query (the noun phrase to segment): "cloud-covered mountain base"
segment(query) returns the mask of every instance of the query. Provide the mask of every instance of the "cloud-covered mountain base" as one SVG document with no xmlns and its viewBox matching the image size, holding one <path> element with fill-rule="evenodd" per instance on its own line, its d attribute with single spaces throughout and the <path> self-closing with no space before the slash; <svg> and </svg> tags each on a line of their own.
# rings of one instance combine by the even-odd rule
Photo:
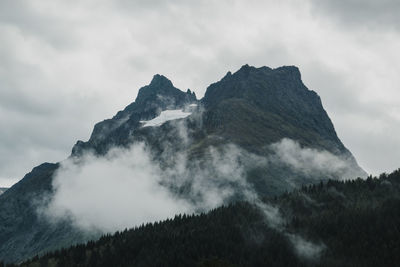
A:
<svg viewBox="0 0 400 267">
<path fill-rule="evenodd" d="M 61 266 L 242 266 L 399 266 L 400 233 L 397 228 L 400 223 L 400 171 L 396 171 L 391 174 L 364 180 L 334 181 L 308 186 L 276 198 L 266 199 L 262 202 L 269 206 L 279 206 L 279 212 L 286 217 L 286 232 L 280 231 L 268 223 L 259 208 L 249 203 L 240 202 L 215 209 L 209 213 L 196 215 L 178 215 L 173 219 L 145 225 L 111 235 L 104 236 L 100 240 L 53 253 L 26 262 L 21 266 L 31 266 L 53 264 Z M 292 233 L 302 233 L 310 242 L 305 242 L 293 236 Z"/>
<path fill-rule="evenodd" d="M 39 211 L 45 214 L 49 218 L 56 221 L 68 218 L 78 227 L 88 230 L 99 230 L 105 232 L 112 232 L 144 223 L 167 218 L 177 214 L 191 211 L 189 205 L 182 199 L 178 199 L 166 188 L 160 185 L 161 179 L 161 171 L 158 165 L 151 161 L 143 145 L 135 145 L 128 149 L 113 149 L 105 157 L 98 157 L 91 154 L 87 154 L 77 162 L 72 159 L 67 160 L 62 163 L 53 180 L 54 195 L 50 196 L 51 200 L 45 208 L 41 207 Z"/>
<path fill-rule="evenodd" d="M 45 216 L 50 222 L 57 223 L 66 221 L 83 231 L 109 233 L 173 217 L 177 214 L 197 214 L 214 209 L 224 204 L 239 201 L 249 202 L 260 214 L 266 227 L 284 237 L 296 256 L 303 259 L 317 259 L 326 247 L 320 240 L 316 243 L 309 241 L 303 233 L 293 232 L 287 226 L 287 214 L 282 214 L 278 203 L 265 203 L 246 177 L 254 169 L 266 168 L 279 163 L 311 176 L 320 178 L 324 173 L 328 176 L 347 173 L 352 168 L 347 161 L 326 151 L 301 147 L 297 142 L 290 139 L 283 139 L 269 146 L 265 150 L 274 152 L 263 156 L 252 154 L 232 144 L 217 148 L 209 147 L 205 158 L 190 160 L 184 152 L 173 154 L 167 153 L 172 164 L 165 166 L 165 159 L 161 161 L 154 159 L 150 150 L 142 143 L 136 143 L 127 148 L 113 148 L 106 155 L 100 156 L 88 153 L 78 158 L 72 157 L 61 163 L 61 167 L 55 172 L 52 194 L 48 195 L 38 209 L 39 216 Z"/>
<path fill-rule="evenodd" d="M 343 155 L 341 156 L 335 155 L 328 151 L 304 147 L 301 147 L 299 143 L 293 140 L 284 137 L 281 141 L 270 145 L 271 150 L 274 152 L 273 158 L 277 161 L 291 168 L 295 171 L 311 177 L 327 177 L 338 178 L 342 180 L 359 178 L 366 178 L 366 174 L 359 169 L 351 159 Z"/>
<path fill-rule="evenodd" d="M 69 220 L 76 226 L 84 230 L 92 230 L 104 232 L 112 232 L 146 223 L 168 218 L 180 213 L 204 212 L 234 200 L 244 200 L 256 203 L 261 197 L 247 179 L 248 171 L 259 168 L 264 168 L 277 163 L 286 165 L 311 177 L 316 177 L 316 181 L 324 175 L 329 176 L 343 174 L 342 178 L 358 178 L 354 176 L 344 176 L 351 174 L 352 166 L 345 160 L 328 152 L 302 147 L 296 142 L 290 139 L 284 139 L 269 146 L 273 153 L 263 157 L 248 152 L 234 145 L 227 145 L 222 148 L 209 148 L 206 159 L 189 160 L 184 152 L 168 155 L 173 164 L 163 168 L 161 163 L 153 159 L 151 153 L 143 143 L 134 144 L 128 148 L 112 148 L 104 157 L 88 153 L 78 159 L 72 157 L 62 162 L 54 177 L 52 194 L 45 196 L 44 205 L 39 206 L 38 211 L 40 215 L 44 215 L 51 221 Z M 272 217 L 270 223 L 275 224 Z"/>
</svg>

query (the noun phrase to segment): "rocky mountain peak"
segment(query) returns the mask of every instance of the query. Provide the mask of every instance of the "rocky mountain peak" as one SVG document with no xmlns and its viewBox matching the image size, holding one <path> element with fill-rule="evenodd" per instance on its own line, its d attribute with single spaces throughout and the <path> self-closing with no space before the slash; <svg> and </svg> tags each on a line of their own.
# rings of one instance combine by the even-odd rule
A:
<svg viewBox="0 0 400 267">
<path fill-rule="evenodd" d="M 120 144 L 127 141 L 132 131 L 140 127 L 140 121 L 150 120 L 159 115 L 163 110 L 183 109 L 186 105 L 197 102 L 196 94 L 188 89 L 185 93 L 174 86 L 169 79 L 162 75 L 156 73 L 149 84 L 139 89 L 137 97 L 135 101 L 129 105 L 123 110 L 119 111 L 113 118 L 105 120 L 96 124 L 90 138 L 87 142 L 79 141 L 75 144 L 72 150 L 72 155 L 79 155 L 85 150 L 90 149 L 100 153 L 105 153 L 110 145 Z"/>
<path fill-rule="evenodd" d="M 295 66 L 283 66 L 273 70 L 279 75 L 281 75 L 287 78 L 287 79 L 291 79 L 294 81 L 301 81 L 301 74 L 299 68 Z"/>
<path fill-rule="evenodd" d="M 210 85 L 207 89 L 203 102 L 207 106 L 215 105 L 227 99 L 235 98 L 244 99 L 257 102 L 261 104 L 266 104 L 270 101 L 277 100 L 269 104 L 278 104 L 280 100 L 286 100 L 281 97 L 284 95 L 289 96 L 292 94 L 300 94 L 310 92 L 302 83 L 299 69 L 294 66 L 286 66 L 273 69 L 265 66 L 258 68 L 245 64 L 239 70 L 234 73 L 228 72 L 220 81 Z"/>
<path fill-rule="evenodd" d="M 173 85 L 171 81 L 166 77 L 164 76 L 159 74 L 155 74 L 152 79 L 149 85 L 150 87 L 155 88 L 169 87 L 173 87 Z"/>
<path fill-rule="evenodd" d="M 140 88 L 137 97 L 135 101 L 136 104 L 145 105 L 143 104 L 149 105 L 151 101 L 151 105 L 161 105 L 160 108 L 164 109 L 166 105 L 169 106 L 177 105 L 180 106 L 185 102 L 196 101 L 195 94 L 189 90 L 185 93 L 175 87 L 169 79 L 162 75 L 156 73 L 153 77 L 149 85 Z"/>
</svg>

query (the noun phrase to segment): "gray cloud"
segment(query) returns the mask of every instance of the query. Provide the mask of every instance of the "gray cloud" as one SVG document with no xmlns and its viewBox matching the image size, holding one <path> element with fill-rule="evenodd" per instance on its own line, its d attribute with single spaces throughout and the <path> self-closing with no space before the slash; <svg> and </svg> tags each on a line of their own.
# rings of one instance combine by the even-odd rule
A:
<svg viewBox="0 0 400 267">
<path fill-rule="evenodd" d="M 273 152 L 272 160 L 276 160 L 279 162 L 283 163 L 296 171 L 308 176 L 315 177 L 339 177 L 344 180 L 347 179 L 355 179 L 359 177 L 366 178 L 364 173 L 362 173 L 355 168 L 354 164 L 343 156 L 337 156 L 327 151 L 304 147 L 301 147 L 299 143 L 286 137 L 279 142 L 269 145 Z"/>
<path fill-rule="evenodd" d="M 206 160 L 188 160 L 186 153 L 176 153 L 167 143 L 162 156 L 171 167 L 161 168 L 158 161 L 153 161 L 150 151 L 141 143 L 133 145 L 129 148 L 112 148 L 103 158 L 88 153 L 79 159 L 73 158 L 63 161 L 53 180 L 54 193 L 43 198 L 43 202 L 38 200 L 39 205 L 38 212 L 53 221 L 68 219 L 77 227 L 88 230 L 112 232 L 144 223 L 164 219 L 179 213 L 203 212 L 222 205 L 235 195 L 239 194 L 242 198 L 262 206 L 268 216 L 268 221 L 274 226 L 278 214 L 261 202 L 252 187 L 246 180 L 246 169 L 252 166 L 267 165 L 267 160 L 246 152 L 233 145 L 228 145 L 221 149 L 212 148 L 208 151 Z M 179 191 L 185 187 L 185 193 L 181 195 L 172 192 Z M 182 142 L 186 141 L 183 135 Z"/>
<path fill-rule="evenodd" d="M 32 167 L 44 161 L 57 161 L 66 157 L 76 140 L 88 138 L 94 123 L 109 117 L 135 99 L 138 89 L 149 82 L 153 74 L 161 73 L 171 78 L 178 88 L 191 88 L 199 96 L 203 95 L 207 85 L 221 78 L 229 70 L 234 71 L 246 63 L 257 66 L 299 65 L 305 85 L 321 95 L 324 104 L 336 127 L 339 136 L 355 155 L 366 170 L 375 173 L 397 169 L 400 146 L 400 140 L 393 134 L 400 131 L 399 54 L 400 36 L 396 30 L 398 5 L 393 1 L 365 1 L 357 14 L 358 1 L 349 1 L 345 7 L 333 1 L 282 1 L 278 4 L 274 1 L 84 1 L 75 4 L 69 1 L 1 1 L 0 8 L 0 121 L 2 128 L 0 135 L 0 184 L 7 185 L 17 181 Z M 388 27 L 369 27 L 376 24 Z"/>
<path fill-rule="evenodd" d="M 288 237 L 292 244 L 295 250 L 295 251 L 299 256 L 311 261 L 318 261 L 320 257 L 322 252 L 327 248 L 324 244 L 317 244 L 309 241 L 297 235 L 288 234 Z"/>
<path fill-rule="evenodd" d="M 58 221 L 67 218 L 76 226 L 83 229 L 107 232 L 112 232 L 144 223 L 168 218 L 180 213 L 190 213 L 192 209 L 189 203 L 172 195 L 167 188 L 160 186 L 162 175 L 158 165 L 151 161 L 150 155 L 142 144 L 137 144 L 128 149 L 113 149 L 104 157 L 98 157 L 88 154 L 78 162 L 74 162 L 74 158 L 63 162 L 54 179 L 53 184 L 55 194 L 51 196 L 48 205 L 40 208 L 39 213 L 45 215 L 52 220 Z"/>
<path fill-rule="evenodd" d="M 324 0 L 313 0 L 312 2 L 316 12 L 321 11 L 330 18 L 336 18 L 344 27 L 353 26 L 367 28 L 371 28 L 375 30 L 385 31 L 390 30 L 399 30 L 400 20 L 398 15 L 400 12 L 400 3 L 396 0 L 384 0 L 380 1 L 370 0 L 348 0 L 344 1 Z"/>
</svg>

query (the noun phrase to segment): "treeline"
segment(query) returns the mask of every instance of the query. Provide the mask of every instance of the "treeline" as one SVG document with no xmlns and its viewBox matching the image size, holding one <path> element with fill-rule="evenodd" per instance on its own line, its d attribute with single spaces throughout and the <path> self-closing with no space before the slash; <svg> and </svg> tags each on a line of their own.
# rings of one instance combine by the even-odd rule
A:
<svg viewBox="0 0 400 267">
<path fill-rule="evenodd" d="M 384 174 L 377 178 L 370 177 L 366 180 L 332 181 L 304 187 L 296 191 L 263 201 L 279 208 L 285 220 L 283 229 L 272 229 L 258 208 L 248 203 L 237 203 L 215 209 L 206 214 L 194 215 L 178 215 L 162 222 L 151 223 L 110 235 L 103 236 L 100 240 L 49 253 L 40 257 L 31 258 L 20 266 L 206 266 L 400 266 L 400 169 L 388 175 Z M 303 250 L 296 250 L 289 238 L 290 234 L 300 236 L 322 248 L 321 253 L 313 258 L 305 257 L 309 248 L 305 244 Z"/>
</svg>

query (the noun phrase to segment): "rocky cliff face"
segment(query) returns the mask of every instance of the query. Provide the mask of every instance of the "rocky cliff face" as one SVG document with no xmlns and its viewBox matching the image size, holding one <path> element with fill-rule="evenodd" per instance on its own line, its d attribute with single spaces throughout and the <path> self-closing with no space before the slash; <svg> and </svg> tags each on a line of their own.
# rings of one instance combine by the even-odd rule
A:
<svg viewBox="0 0 400 267">
<path fill-rule="evenodd" d="M 231 137 L 240 142 L 242 136 L 250 137 L 251 141 L 246 145 L 255 146 L 276 142 L 283 137 L 298 140 L 301 144 L 328 150 L 335 153 L 349 153 L 337 136 L 332 123 L 322 105 L 320 98 L 314 91 L 308 90 L 302 82 L 300 73 L 297 67 L 291 66 L 272 69 L 265 67 L 257 68 L 246 65 L 234 74 L 229 73 L 220 81 L 209 86 L 202 102 L 209 111 L 212 120 L 219 121 L 224 121 L 226 125 L 220 134 L 237 135 Z"/>
<path fill-rule="evenodd" d="M 208 131 L 204 138 L 209 144 L 216 145 L 220 143 L 234 143 L 248 151 L 265 156 L 270 152 L 268 149 L 269 145 L 278 142 L 284 138 L 295 140 L 300 147 L 320 151 L 328 152 L 346 162 L 349 175 L 353 177 L 365 177 L 366 173 L 360 168 L 351 153 L 340 140 L 328 115 L 322 105 L 320 97 L 315 92 L 308 89 L 303 83 L 298 68 L 293 66 L 286 66 L 275 69 L 266 67 L 256 68 L 244 64 L 235 74 L 228 72 L 221 80 L 209 86 L 204 97 L 201 101 L 205 108 L 203 127 Z M 276 162 L 256 172 L 250 177 L 259 193 L 267 195 L 273 195 L 294 187 L 313 182 L 319 179 L 341 179 L 342 174 L 337 173 L 332 175 L 307 172 L 303 175 L 297 170 L 292 170 L 280 162 Z M 217 136 L 218 142 L 211 141 Z"/>
<path fill-rule="evenodd" d="M 229 73 L 219 81 L 209 86 L 203 99 L 197 100 L 195 94 L 188 90 L 184 92 L 174 87 L 170 80 L 161 75 L 155 75 L 150 84 L 141 88 L 135 101 L 113 117 L 96 124 L 88 142 L 78 141 L 73 147 L 71 157 L 78 161 L 85 152 L 93 152 L 100 156 L 113 147 L 126 147 L 135 142 L 144 142 L 154 158 L 163 166 L 174 163 L 173 156 L 178 153 L 185 153 L 189 159 L 187 167 L 190 177 L 196 177 L 189 172 L 196 170 L 190 165 L 197 161 L 205 162 L 203 168 L 207 169 L 208 151 L 209 147 L 220 148 L 231 143 L 243 151 L 262 157 L 269 158 L 272 152 L 271 144 L 278 142 L 284 138 L 295 140 L 302 147 L 332 154 L 347 161 L 355 176 L 362 176 L 366 173 L 358 166 L 354 158 L 338 138 L 334 128 L 316 93 L 307 89 L 302 82 L 299 70 L 295 67 L 284 67 L 273 69 L 266 67 L 257 68 L 246 65 L 234 73 Z M 35 168 L 18 183 L 0 196 L 0 258 L 9 261 L 17 261 L 48 250 L 86 240 L 93 237 L 74 228 L 67 222 L 53 224 L 46 221 L 37 211 L 37 200 L 52 194 L 52 178 L 59 165 L 46 163 Z M 342 178 L 340 173 L 334 173 L 324 176 L 316 176 L 308 172 L 299 172 L 286 164 L 270 160 L 271 164 L 246 171 L 244 179 L 250 183 L 261 196 L 272 196 L 301 185 L 313 182 L 317 179 Z M 164 116 L 166 110 L 190 114 L 175 120 L 167 120 L 158 126 L 150 127 L 143 127 L 147 121 Z M 186 191 L 181 188 L 175 188 L 183 197 Z"/>
</svg>

